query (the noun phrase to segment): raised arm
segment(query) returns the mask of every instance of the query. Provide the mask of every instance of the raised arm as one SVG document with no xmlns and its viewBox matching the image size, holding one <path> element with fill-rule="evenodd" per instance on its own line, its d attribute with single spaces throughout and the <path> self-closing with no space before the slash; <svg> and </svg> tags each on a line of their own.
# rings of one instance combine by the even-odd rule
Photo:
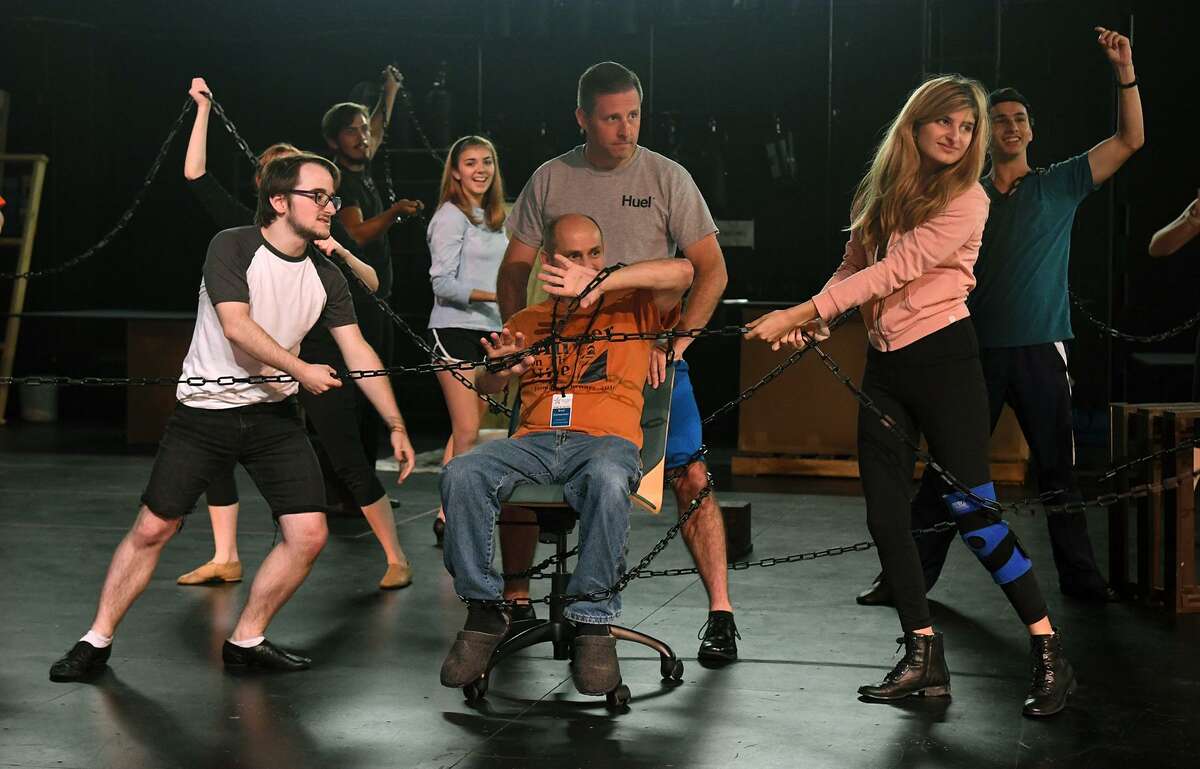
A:
<svg viewBox="0 0 1200 769">
<path fill-rule="evenodd" d="M 203 78 L 197 77 L 192 79 L 188 93 L 196 105 L 196 112 L 185 156 L 184 167 L 185 179 L 192 180 L 202 177 L 206 172 L 206 148 L 208 127 L 211 110 L 211 91 Z"/>
<path fill-rule="evenodd" d="M 522 241 L 517 236 L 511 236 L 498 272 L 497 281 L 497 299 L 502 319 L 506 321 L 514 314 L 526 306 L 528 282 L 538 249 Z"/>
<path fill-rule="evenodd" d="M 561 297 L 580 297 L 580 308 L 591 307 L 603 294 L 635 289 L 649 289 L 661 314 L 665 314 L 677 306 L 693 280 L 694 270 L 689 260 L 672 258 L 644 261 L 627 266 L 613 272 L 586 294 L 581 294 L 598 272 L 571 261 L 560 254 L 555 254 L 549 264 L 544 264 L 538 278 L 549 295 Z"/>
<path fill-rule="evenodd" d="M 1160 257 L 1171 255 L 1200 234 L 1200 190 L 1198 192 L 1196 200 L 1192 201 L 1176 219 L 1155 233 L 1150 242 L 1148 251 L 1151 256 Z"/>
<path fill-rule="evenodd" d="M 324 364 L 308 364 L 281 346 L 251 318 L 249 304 L 241 302 L 220 302 L 215 308 L 225 336 L 229 341 L 251 357 L 270 367 L 291 375 L 307 390 L 315 394 L 323 393 L 332 387 L 340 387 L 342 382 L 333 376 L 334 369 Z"/>
<path fill-rule="evenodd" d="M 370 116 L 370 123 L 371 135 L 367 142 L 366 153 L 368 158 L 373 158 L 383 143 L 396 97 L 402 82 L 402 76 L 394 66 L 388 65 L 382 73 L 383 83 L 381 94 Z"/>
<path fill-rule="evenodd" d="M 1098 144 L 1087 153 L 1094 184 L 1099 185 L 1111 177 L 1145 142 L 1142 109 L 1132 58 L 1131 44 L 1128 38 L 1116 32 L 1097 26 L 1098 43 L 1112 67 L 1118 87 L 1118 121 L 1116 133 Z"/>
</svg>

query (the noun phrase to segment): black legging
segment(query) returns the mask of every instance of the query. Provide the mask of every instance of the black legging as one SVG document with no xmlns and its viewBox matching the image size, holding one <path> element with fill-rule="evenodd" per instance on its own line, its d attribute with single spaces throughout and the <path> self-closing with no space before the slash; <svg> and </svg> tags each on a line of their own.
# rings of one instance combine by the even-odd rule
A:
<svg viewBox="0 0 1200 769">
<path fill-rule="evenodd" d="M 314 447 L 322 466 L 330 493 L 329 504 L 335 503 L 334 491 L 359 508 L 371 504 L 382 498 L 386 493 L 374 469 L 377 456 L 377 448 L 382 422 L 354 382 L 346 379 L 340 387 L 331 389 L 320 395 L 314 395 L 300 387 L 299 400 L 315 435 Z M 301 343 L 300 358 L 311 363 L 323 363 L 343 372 L 347 367 L 329 331 L 323 327 L 314 327 Z"/>
<path fill-rule="evenodd" d="M 862 389 L 909 437 L 925 436 L 931 454 L 964 485 L 973 489 L 989 487 L 988 443 L 989 439 L 988 403 L 973 326 L 969 320 L 959 321 L 894 352 L 882 352 L 869 347 Z M 876 543 L 881 564 L 891 586 L 903 629 L 907 632 L 931 625 L 920 558 L 910 530 L 909 510 L 916 454 L 865 408 L 860 408 L 858 427 L 859 466 L 867 505 L 868 527 Z M 993 550 L 975 553 L 999 582 L 1024 624 L 1032 624 L 1048 614 L 1033 571 L 1027 568 L 1016 578 L 1005 577 L 1014 562 L 1029 563 L 1005 524 L 993 524 L 989 515 L 978 510 L 957 514 L 956 523 L 971 548 L 982 548 L 984 540 L 995 535 Z"/>
</svg>

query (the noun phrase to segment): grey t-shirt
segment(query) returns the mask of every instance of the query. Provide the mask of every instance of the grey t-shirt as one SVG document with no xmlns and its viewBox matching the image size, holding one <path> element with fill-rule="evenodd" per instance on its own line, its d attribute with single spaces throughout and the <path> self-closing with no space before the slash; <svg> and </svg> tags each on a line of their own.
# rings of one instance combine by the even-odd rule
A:
<svg viewBox="0 0 1200 769">
<path fill-rule="evenodd" d="M 305 255 L 292 258 L 274 249 L 262 236 L 257 225 L 220 231 L 209 244 L 200 287 L 197 320 L 189 350 L 183 363 L 182 376 L 214 379 L 224 376 L 274 375 L 280 373 L 235 347 L 225 336 L 214 306 L 224 302 L 249 303 L 250 318 L 282 347 L 296 354 L 303 338 L 318 321 L 330 329 L 357 322 L 346 281 L 340 271 L 311 245 Z M 221 409 L 265 402 L 279 401 L 297 392 L 297 382 L 269 384 L 206 385 L 198 387 L 180 383 L 177 388 L 177 399 L 191 407 Z"/>
<path fill-rule="evenodd" d="M 688 171 L 675 161 L 644 147 L 638 147 L 635 156 L 620 168 L 610 171 L 597 170 L 588 163 L 580 146 L 541 165 L 530 178 L 518 198 L 506 223 L 510 235 L 535 248 L 541 246 L 544 226 L 556 217 L 570 213 L 584 213 L 595 219 L 603 231 L 607 264 L 636 262 L 675 256 L 677 249 L 684 249 L 718 230 L 703 197 Z"/>
</svg>

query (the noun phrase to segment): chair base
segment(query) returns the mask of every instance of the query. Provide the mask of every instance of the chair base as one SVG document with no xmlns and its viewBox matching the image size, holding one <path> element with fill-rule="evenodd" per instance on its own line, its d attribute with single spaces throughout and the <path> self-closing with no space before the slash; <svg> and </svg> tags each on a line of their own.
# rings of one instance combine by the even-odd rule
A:
<svg viewBox="0 0 1200 769">
<path fill-rule="evenodd" d="M 577 631 L 573 624 L 563 619 L 522 620 L 511 627 L 509 635 L 494 652 L 487 670 L 480 679 L 463 688 L 464 695 L 469 702 L 476 702 L 484 698 L 487 691 L 490 672 L 505 658 L 523 649 L 542 643 L 552 643 L 554 659 L 565 660 L 570 658 Z M 613 625 L 610 629 L 612 636 L 619 640 L 636 643 L 654 650 L 660 657 L 660 673 L 664 681 L 678 681 L 682 679 L 684 669 L 683 662 L 666 643 L 654 637 L 625 627 Z M 622 683 L 605 695 L 608 708 L 616 710 L 626 706 L 630 698 L 629 688 Z"/>
</svg>

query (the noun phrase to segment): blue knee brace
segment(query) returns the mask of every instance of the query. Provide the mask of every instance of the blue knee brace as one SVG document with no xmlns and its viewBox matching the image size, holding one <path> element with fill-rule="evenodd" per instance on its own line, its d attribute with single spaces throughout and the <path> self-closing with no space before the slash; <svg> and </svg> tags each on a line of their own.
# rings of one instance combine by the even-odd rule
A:
<svg viewBox="0 0 1200 769">
<path fill-rule="evenodd" d="M 1032 563 L 1025 554 L 1004 520 L 994 520 L 985 514 L 983 506 L 961 491 L 943 496 L 954 517 L 962 539 L 991 574 L 997 585 L 1005 585 L 1019 578 L 1032 568 Z M 972 494 L 981 498 L 995 501 L 994 485 L 990 482 L 971 489 Z"/>
</svg>

